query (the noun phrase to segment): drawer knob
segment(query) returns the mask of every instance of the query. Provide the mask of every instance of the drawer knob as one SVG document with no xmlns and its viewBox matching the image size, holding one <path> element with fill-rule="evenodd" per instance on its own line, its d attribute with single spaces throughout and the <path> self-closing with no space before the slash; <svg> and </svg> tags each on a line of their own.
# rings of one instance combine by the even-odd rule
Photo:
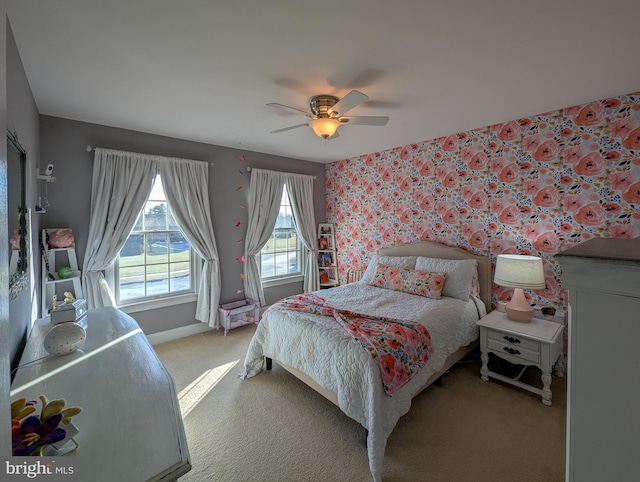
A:
<svg viewBox="0 0 640 482">
<path fill-rule="evenodd" d="M 516 344 L 520 344 L 521 342 L 518 338 L 512 337 L 506 335 L 502 338 L 506 341 Z"/>
<path fill-rule="evenodd" d="M 507 347 L 503 347 L 503 350 L 512 355 L 520 355 L 521 353 L 519 350 Z"/>
</svg>

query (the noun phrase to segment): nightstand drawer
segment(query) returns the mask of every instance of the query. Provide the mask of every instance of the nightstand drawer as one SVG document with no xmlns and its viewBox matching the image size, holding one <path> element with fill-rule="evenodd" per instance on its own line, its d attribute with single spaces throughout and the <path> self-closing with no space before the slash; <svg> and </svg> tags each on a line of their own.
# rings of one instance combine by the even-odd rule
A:
<svg viewBox="0 0 640 482">
<path fill-rule="evenodd" d="M 506 342 L 492 338 L 487 339 L 488 349 L 492 352 L 497 354 L 502 353 L 533 363 L 538 364 L 540 363 L 540 353 L 539 344 L 534 350 L 522 346 Z"/>
<path fill-rule="evenodd" d="M 511 345 L 515 348 L 521 347 L 530 350 L 538 352 L 540 349 L 540 342 L 526 338 L 516 335 L 507 333 L 500 331 L 490 329 L 488 333 L 488 338 L 495 340 L 508 345 Z"/>
</svg>

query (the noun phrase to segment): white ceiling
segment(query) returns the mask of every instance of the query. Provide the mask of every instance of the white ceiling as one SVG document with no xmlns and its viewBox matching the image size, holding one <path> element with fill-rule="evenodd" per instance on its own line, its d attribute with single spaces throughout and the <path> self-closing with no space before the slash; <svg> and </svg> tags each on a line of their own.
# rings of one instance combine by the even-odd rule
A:
<svg viewBox="0 0 640 482">
<path fill-rule="evenodd" d="M 8 15 L 39 113 L 212 144 L 319 162 L 333 161 L 612 96 L 640 90 L 640 1 L 634 0 L 322 0 L 9 0 Z M 309 97 L 319 94 L 345 95 L 354 88 L 370 96 L 370 101 L 351 110 L 348 115 L 389 115 L 386 127 L 342 126 L 337 139 L 323 141 L 307 127 L 271 135 L 270 131 L 307 121 L 304 116 L 284 115 L 264 104 L 274 101 L 307 111 Z"/>
</svg>

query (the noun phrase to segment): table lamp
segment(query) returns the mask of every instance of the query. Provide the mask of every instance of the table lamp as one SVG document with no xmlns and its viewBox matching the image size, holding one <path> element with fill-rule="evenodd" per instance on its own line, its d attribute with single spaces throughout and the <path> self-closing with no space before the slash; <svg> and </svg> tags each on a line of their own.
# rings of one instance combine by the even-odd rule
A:
<svg viewBox="0 0 640 482">
<path fill-rule="evenodd" d="M 495 270 L 494 282 L 501 286 L 515 289 L 510 302 L 506 306 L 507 317 L 513 321 L 528 322 L 532 319 L 534 311 L 527 301 L 523 293 L 523 289 L 541 289 L 545 288 L 545 284 L 542 259 L 534 256 L 520 255 L 498 255 Z"/>
</svg>

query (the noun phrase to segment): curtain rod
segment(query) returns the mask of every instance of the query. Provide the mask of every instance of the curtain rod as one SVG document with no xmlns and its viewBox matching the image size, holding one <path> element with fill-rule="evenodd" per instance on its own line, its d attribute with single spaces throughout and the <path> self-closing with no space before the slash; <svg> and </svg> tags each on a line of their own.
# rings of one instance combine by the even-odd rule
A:
<svg viewBox="0 0 640 482">
<path fill-rule="evenodd" d="M 96 150 L 96 148 L 91 146 L 92 145 L 88 145 L 87 144 L 86 149 L 87 152 L 91 152 Z M 131 154 L 139 154 L 152 156 L 157 157 L 171 157 L 173 156 L 164 156 L 147 154 L 137 153 L 131 152 Z M 193 160 L 196 162 L 205 162 L 211 166 L 215 165 L 213 161 L 203 161 Z M 186 159 L 183 160 L 191 161 L 192 160 Z M 119 151 L 122 152 L 128 152 L 126 151 Z M 173 157 L 174 159 L 179 159 L 174 157 Z"/>
<path fill-rule="evenodd" d="M 249 166 L 247 166 L 246 169 L 247 172 L 249 172 L 253 169 Z M 316 179 L 316 175 L 311 176 L 314 178 L 312 179 Z"/>
</svg>

